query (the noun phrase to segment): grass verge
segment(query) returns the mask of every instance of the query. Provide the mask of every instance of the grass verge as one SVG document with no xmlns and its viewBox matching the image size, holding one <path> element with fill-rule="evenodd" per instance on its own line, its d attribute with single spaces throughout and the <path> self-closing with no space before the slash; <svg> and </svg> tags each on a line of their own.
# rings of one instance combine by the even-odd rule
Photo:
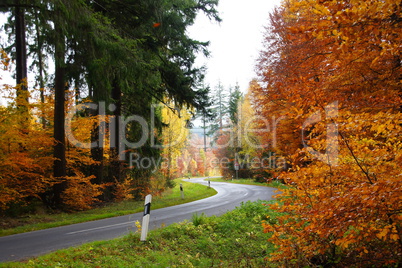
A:
<svg viewBox="0 0 402 268">
<path fill-rule="evenodd" d="M 235 179 L 231 180 L 232 179 L 227 180 L 223 178 L 212 178 L 211 181 L 222 182 L 234 183 L 252 185 L 263 186 L 267 187 L 271 187 L 281 189 L 286 188 L 286 185 L 285 185 L 279 181 L 275 180 L 272 181 L 268 183 L 262 182 L 257 182 L 253 179 L 242 179 L 244 178 L 239 179 Z"/>
<path fill-rule="evenodd" d="M 14 234 L 49 228 L 72 224 L 112 217 L 126 215 L 143 211 L 144 201 L 136 201 L 130 200 L 106 205 L 102 207 L 81 212 L 67 213 L 47 214 L 43 212 L 38 214 L 30 214 L 15 218 L 4 218 L 0 219 L 0 227 L 1 225 L 0 236 L 4 236 Z M 216 194 L 215 190 L 199 184 L 187 182 L 180 179 L 175 179 L 176 185 L 174 188 L 168 190 L 160 196 L 153 197 L 152 205 L 152 209 L 156 209 L 190 202 L 208 197 Z M 184 199 L 181 198 L 179 184 L 182 183 L 184 191 Z"/>
<path fill-rule="evenodd" d="M 77 247 L 59 251 L 20 263 L 8 263 L 0 264 L 0 267 L 269 267 L 266 257 L 275 250 L 274 246 L 266 242 L 270 234 L 264 233 L 261 223 L 268 216 L 273 219 L 277 214 L 263 205 L 274 201 L 245 202 L 239 207 L 219 217 L 207 217 L 203 214 L 194 216 L 192 222 L 186 221 L 168 226 L 164 228 L 150 231 L 147 242 L 139 242 L 139 234 L 133 233 L 122 238 L 108 241 L 94 242 Z"/>
</svg>

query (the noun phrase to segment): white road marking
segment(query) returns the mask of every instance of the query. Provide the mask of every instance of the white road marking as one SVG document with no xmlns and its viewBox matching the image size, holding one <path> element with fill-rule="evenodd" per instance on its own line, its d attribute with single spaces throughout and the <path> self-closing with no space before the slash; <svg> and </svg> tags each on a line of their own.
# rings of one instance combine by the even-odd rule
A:
<svg viewBox="0 0 402 268">
<path fill-rule="evenodd" d="M 98 230 L 105 229 L 117 226 L 126 225 L 130 225 L 130 224 L 134 225 L 134 223 L 132 222 L 124 222 L 126 223 L 122 223 L 110 225 L 99 227 L 88 229 L 72 232 L 67 233 L 67 235 L 70 235 L 80 233 L 93 231 Z"/>
</svg>

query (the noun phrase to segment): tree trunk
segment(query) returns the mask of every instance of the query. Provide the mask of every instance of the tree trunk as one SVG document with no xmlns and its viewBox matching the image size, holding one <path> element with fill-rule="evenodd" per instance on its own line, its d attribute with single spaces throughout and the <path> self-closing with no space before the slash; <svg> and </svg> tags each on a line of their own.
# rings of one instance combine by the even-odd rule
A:
<svg viewBox="0 0 402 268">
<path fill-rule="evenodd" d="M 21 85 L 20 89 L 17 92 L 17 101 L 18 97 L 23 98 L 28 102 L 27 87 L 27 58 L 26 43 L 25 24 L 24 11 L 19 5 L 19 0 L 16 0 L 15 15 L 15 23 L 16 45 L 16 83 Z"/>
<path fill-rule="evenodd" d="M 98 125 L 94 126 L 94 127 L 91 132 L 91 143 L 96 143 L 97 145 L 91 148 L 91 157 L 96 163 L 91 165 L 91 175 L 95 176 L 93 182 L 97 184 L 101 184 L 104 183 L 103 169 L 104 169 L 103 157 L 104 153 L 103 145 L 104 125 L 105 124 L 100 122 Z M 96 111 L 92 111 L 90 116 L 96 116 L 100 114 Z"/>
<path fill-rule="evenodd" d="M 91 131 L 91 143 L 96 145 L 91 148 L 91 157 L 96 163 L 91 165 L 91 175 L 94 175 L 95 177 L 93 180 L 94 183 L 99 185 L 105 183 L 107 179 L 104 175 L 104 144 L 106 128 L 106 123 L 104 118 L 99 118 L 97 125 L 95 125 Z M 100 95 L 99 91 L 95 90 L 94 89 L 92 98 L 94 102 L 97 102 L 98 106 L 98 110 L 91 110 L 91 116 L 106 116 L 106 109 L 104 100 L 98 95 Z M 103 195 L 103 199 L 105 199 L 105 195 Z"/>
<path fill-rule="evenodd" d="M 204 147 L 204 151 L 206 154 L 207 149 L 206 142 L 206 120 L 205 111 L 203 114 L 203 131 Z"/>
<path fill-rule="evenodd" d="M 41 35 L 39 24 L 38 12 L 35 13 L 36 32 L 37 46 L 38 65 L 39 77 L 38 75 L 39 80 L 40 94 L 40 100 L 42 105 L 44 105 L 45 101 L 44 86 L 45 88 L 44 77 L 43 54 L 42 53 L 43 43 L 43 39 Z M 41 123 L 44 130 L 46 127 L 46 121 L 44 109 L 45 108 L 41 107 Z"/>
<path fill-rule="evenodd" d="M 19 5 L 19 0 L 15 0 L 16 7 L 14 11 L 15 13 L 15 32 L 16 40 L 15 38 L 16 60 L 16 82 L 17 86 L 16 95 L 17 96 L 16 101 L 17 108 L 21 114 L 21 117 L 18 124 L 20 135 L 24 135 L 28 134 L 29 130 L 29 118 L 28 101 L 27 78 L 27 61 L 26 42 L 25 25 L 24 10 Z M 20 143 L 20 151 L 26 151 L 26 146 Z"/>
<path fill-rule="evenodd" d="M 119 159 L 120 135 L 119 125 L 119 121 L 121 117 L 122 111 L 121 89 L 116 78 L 113 83 L 112 92 L 112 98 L 115 104 L 115 108 L 113 112 L 114 118 L 114 126 L 110 130 L 110 148 L 112 160 L 111 161 L 110 174 L 110 178 L 113 178 L 113 181 L 122 182 L 122 163 Z"/>
<path fill-rule="evenodd" d="M 51 199 L 52 205 L 56 207 L 60 207 L 63 204 L 61 196 L 66 187 L 66 183 L 65 179 L 66 175 L 66 152 L 65 129 L 65 81 L 65 64 L 64 60 L 65 52 L 65 42 L 64 37 L 61 37 L 55 45 L 55 95 L 54 118 L 54 137 L 55 141 L 54 152 L 54 177 L 59 181 L 53 187 L 53 191 Z M 58 32 L 59 25 L 55 22 L 55 31 Z"/>
</svg>

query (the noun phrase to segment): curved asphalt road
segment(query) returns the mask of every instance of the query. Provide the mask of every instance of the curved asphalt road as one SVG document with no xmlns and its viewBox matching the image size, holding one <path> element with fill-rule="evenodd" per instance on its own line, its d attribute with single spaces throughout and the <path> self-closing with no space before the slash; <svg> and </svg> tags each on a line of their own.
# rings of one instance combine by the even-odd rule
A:
<svg viewBox="0 0 402 268">
<path fill-rule="evenodd" d="M 134 222 L 137 220 L 141 222 L 143 213 L 136 213 L 134 214 L 82 223 L 48 229 L 26 233 L 0 237 L 0 262 L 23 260 L 59 249 L 70 247 L 93 241 L 112 239 L 127 234 L 131 231 L 135 231 Z M 194 213 L 204 213 L 209 216 L 214 215 L 220 215 L 235 208 L 245 201 L 268 200 L 272 199 L 275 194 L 276 189 L 267 187 L 217 182 L 211 182 L 211 185 L 218 193 L 212 197 L 180 205 L 155 210 L 151 210 L 150 225 L 149 229 L 153 229 L 176 222 L 191 218 Z M 189 181 L 207 185 L 205 178 L 189 179 Z"/>
</svg>

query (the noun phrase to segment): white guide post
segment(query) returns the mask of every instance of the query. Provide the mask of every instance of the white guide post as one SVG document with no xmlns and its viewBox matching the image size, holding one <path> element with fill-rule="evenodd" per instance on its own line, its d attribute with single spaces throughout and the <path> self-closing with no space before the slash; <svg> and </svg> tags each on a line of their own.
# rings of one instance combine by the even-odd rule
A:
<svg viewBox="0 0 402 268">
<path fill-rule="evenodd" d="M 145 242 L 146 240 L 149 226 L 150 214 L 151 203 L 152 199 L 152 195 L 150 194 L 148 194 L 145 199 L 144 212 L 142 223 L 141 234 L 140 242 L 141 241 Z"/>
</svg>

